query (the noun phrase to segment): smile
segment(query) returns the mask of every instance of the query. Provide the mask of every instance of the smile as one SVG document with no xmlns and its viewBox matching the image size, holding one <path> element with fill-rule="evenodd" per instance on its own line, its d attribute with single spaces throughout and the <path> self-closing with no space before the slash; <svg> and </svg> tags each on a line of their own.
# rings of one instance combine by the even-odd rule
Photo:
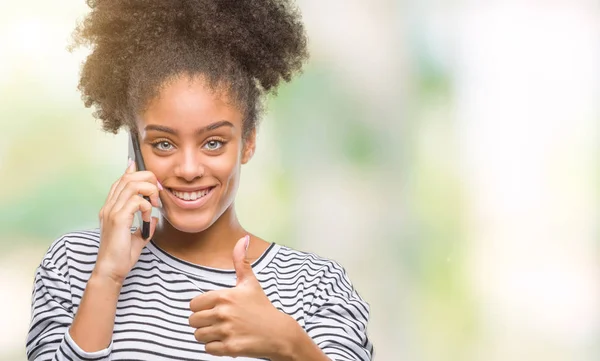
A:
<svg viewBox="0 0 600 361">
<path fill-rule="evenodd" d="M 210 187 L 199 191 L 191 192 L 186 192 L 178 191 L 171 189 L 169 189 L 170 192 L 178 198 L 182 200 L 188 201 L 192 200 L 193 201 L 202 197 L 206 196 L 214 187 Z"/>
<path fill-rule="evenodd" d="M 165 188 L 173 201 L 179 208 L 188 209 L 194 209 L 202 207 L 211 197 L 214 192 L 215 186 L 204 188 L 200 188 L 196 190 L 188 190 L 184 191 L 165 187 Z"/>
</svg>

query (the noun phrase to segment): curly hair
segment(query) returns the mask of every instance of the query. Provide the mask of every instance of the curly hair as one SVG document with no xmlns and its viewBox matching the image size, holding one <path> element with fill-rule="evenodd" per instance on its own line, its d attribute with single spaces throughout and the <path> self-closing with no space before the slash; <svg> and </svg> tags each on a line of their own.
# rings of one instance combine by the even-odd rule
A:
<svg viewBox="0 0 600 361">
<path fill-rule="evenodd" d="M 91 46 L 91 52 L 82 66 L 78 88 L 86 107 L 95 107 L 94 117 L 101 120 L 104 131 L 117 133 L 123 125 L 135 129 L 135 114 L 142 111 L 168 81 L 179 75 L 202 76 L 213 89 L 225 89 L 244 113 L 244 136 L 256 127 L 262 109 L 261 98 L 268 93 L 275 93 L 282 80 L 289 82 L 295 74 L 301 72 L 303 63 L 308 59 L 307 41 L 299 10 L 285 0 L 87 0 L 91 11 L 75 29 L 71 49 L 84 45 Z"/>
</svg>

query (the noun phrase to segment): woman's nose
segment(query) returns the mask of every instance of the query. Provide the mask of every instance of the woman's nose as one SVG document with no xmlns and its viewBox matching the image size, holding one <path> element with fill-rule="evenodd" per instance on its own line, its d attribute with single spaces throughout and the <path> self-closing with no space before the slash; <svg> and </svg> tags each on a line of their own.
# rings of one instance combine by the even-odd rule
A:
<svg viewBox="0 0 600 361">
<path fill-rule="evenodd" d="M 198 153 L 197 149 L 190 149 L 182 152 L 181 155 L 177 161 L 178 163 L 175 169 L 175 175 L 186 180 L 186 181 L 191 182 L 197 178 L 203 177 L 204 171 L 204 166 L 201 159 L 201 154 Z"/>
</svg>

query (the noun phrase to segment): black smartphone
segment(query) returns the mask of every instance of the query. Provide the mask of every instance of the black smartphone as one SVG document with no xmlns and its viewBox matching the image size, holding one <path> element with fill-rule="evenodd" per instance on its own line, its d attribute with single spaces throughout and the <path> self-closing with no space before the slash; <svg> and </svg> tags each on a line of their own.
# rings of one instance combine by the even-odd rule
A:
<svg viewBox="0 0 600 361">
<path fill-rule="evenodd" d="M 134 160 L 136 165 L 137 171 L 145 171 L 146 169 L 141 152 L 138 138 L 137 133 L 134 129 L 130 131 L 129 152 L 129 158 Z M 141 220 L 141 213 L 138 212 L 142 225 L 142 239 L 148 239 L 150 232 L 150 223 L 145 221 Z M 149 203 L 150 201 L 149 197 L 145 196 L 144 197 Z"/>
</svg>

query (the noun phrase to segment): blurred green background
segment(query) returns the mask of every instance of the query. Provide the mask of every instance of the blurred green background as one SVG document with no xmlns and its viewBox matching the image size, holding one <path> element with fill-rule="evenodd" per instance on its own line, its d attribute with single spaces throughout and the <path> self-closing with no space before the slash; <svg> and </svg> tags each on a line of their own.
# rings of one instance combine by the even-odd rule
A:
<svg viewBox="0 0 600 361">
<path fill-rule="evenodd" d="M 260 129 L 256 157 L 245 167 L 236 206 L 244 226 L 266 239 L 338 260 L 345 266 L 359 293 L 371 304 L 370 335 L 375 345 L 377 360 L 461 360 L 600 360 L 600 302 L 598 222 L 598 133 L 600 82 L 600 13 L 595 1 L 506 2 L 299 0 L 306 24 L 312 57 L 303 74 L 272 98 Z M 87 10 L 83 0 L 43 1 L 0 2 L 0 276 L 0 360 L 23 360 L 34 271 L 50 243 L 64 232 L 97 227 L 97 214 L 113 181 L 126 169 L 127 140 L 124 134 L 105 134 L 82 103 L 76 89 L 80 64 L 87 52 L 69 53 L 66 48 L 75 23 Z"/>
</svg>

